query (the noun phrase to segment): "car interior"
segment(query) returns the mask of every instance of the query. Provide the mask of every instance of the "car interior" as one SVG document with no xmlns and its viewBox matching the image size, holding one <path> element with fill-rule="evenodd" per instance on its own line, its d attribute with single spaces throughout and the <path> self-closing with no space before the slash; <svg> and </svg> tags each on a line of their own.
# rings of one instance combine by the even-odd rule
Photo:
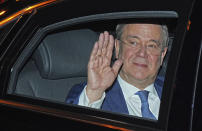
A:
<svg viewBox="0 0 202 131">
<path fill-rule="evenodd" d="M 104 28 L 95 30 L 90 28 L 75 28 L 77 29 L 65 30 L 57 32 L 53 32 L 46 35 L 44 39 L 42 39 L 40 43 L 29 58 L 27 58 L 26 63 L 21 67 L 16 67 L 17 75 L 13 75 L 14 79 L 14 82 L 11 81 L 10 90 L 12 89 L 11 93 L 13 94 L 36 99 L 41 99 L 51 101 L 61 102 L 64 103 L 69 91 L 74 85 L 82 82 L 86 82 L 87 78 L 87 66 L 89 57 L 94 44 L 97 40 L 101 31 L 102 33 Z M 169 49 L 162 66 L 159 72 L 159 75 L 165 75 L 167 63 L 169 55 L 171 44 L 169 44 Z M 116 37 L 114 31 L 115 26 L 108 32 Z M 173 36 L 170 36 L 170 43 L 172 43 Z M 112 64 L 114 60 L 114 56 L 112 62 Z"/>
<path fill-rule="evenodd" d="M 74 84 L 86 81 L 86 75 L 87 77 L 86 71 L 88 60 L 92 48 L 94 44 L 98 37 L 96 33 L 91 30 L 87 29 L 80 29 L 82 30 L 77 30 L 62 32 L 54 34 L 49 35 L 43 40 L 21 72 L 18 78 L 17 87 L 16 85 L 15 93 L 18 94 L 30 96 L 36 98 L 42 98 L 50 100 L 54 100 L 64 102 L 68 92 Z"/>
</svg>

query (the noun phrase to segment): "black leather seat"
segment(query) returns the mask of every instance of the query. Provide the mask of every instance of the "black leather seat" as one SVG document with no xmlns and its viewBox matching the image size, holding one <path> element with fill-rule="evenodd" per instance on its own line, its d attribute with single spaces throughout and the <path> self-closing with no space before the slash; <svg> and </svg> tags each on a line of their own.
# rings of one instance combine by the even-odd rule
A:
<svg viewBox="0 0 202 131">
<path fill-rule="evenodd" d="M 99 38 L 96 33 L 90 30 L 86 29 L 81 30 L 77 30 L 62 32 L 54 34 L 49 35 L 45 38 L 37 49 L 34 53 L 32 57 L 20 73 L 18 79 L 16 88 L 15 93 L 28 96 L 33 97 L 41 98 L 50 100 L 64 102 L 67 95 L 69 91 L 74 84 L 86 81 L 87 75 L 87 65 L 90 54 L 95 41 Z"/>
</svg>

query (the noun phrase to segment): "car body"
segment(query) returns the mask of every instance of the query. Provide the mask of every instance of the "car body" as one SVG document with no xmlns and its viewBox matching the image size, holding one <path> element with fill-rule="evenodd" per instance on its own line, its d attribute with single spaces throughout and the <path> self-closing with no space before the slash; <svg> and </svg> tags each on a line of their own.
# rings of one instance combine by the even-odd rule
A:
<svg viewBox="0 0 202 131">
<path fill-rule="evenodd" d="M 202 10 L 202 2 L 199 0 L 185 0 L 181 1 L 171 0 L 157 0 L 153 1 L 141 0 L 127 0 L 123 1 L 109 0 L 96 1 L 90 0 L 83 1 L 75 0 L 62 0 L 30 1 L 21 0 L 12 1 L 8 0 L 1 4 L 0 21 L 0 68 L 0 104 L 2 125 L 2 129 L 9 130 L 93 130 L 97 129 L 110 130 L 118 130 L 173 131 L 197 131 L 202 129 L 200 123 L 202 115 L 200 111 L 201 97 L 201 89 L 202 67 L 201 62 L 202 40 L 202 22 L 200 18 Z M 68 31 L 88 28 L 95 31 L 98 34 L 105 30 L 109 30 L 113 34 L 116 23 L 136 21 L 135 20 L 159 21 L 164 22 L 168 25 L 172 42 L 169 48 L 169 55 L 164 66 L 163 74 L 165 78 L 164 86 L 159 117 L 158 121 L 152 121 L 119 114 L 92 109 L 64 103 L 55 99 L 42 97 L 36 97 L 18 93 L 16 87 L 19 78 L 24 67 L 43 39 L 52 34 L 68 30 Z M 69 52 L 67 61 L 75 58 L 73 52 Z M 64 99 L 66 92 L 58 88 L 56 91 L 60 92 Z M 55 86 L 60 86 L 59 81 Z M 72 67 L 82 66 L 78 64 Z M 31 80 L 28 74 L 27 79 Z M 63 65 L 59 61 L 58 65 Z M 53 78 L 49 82 L 57 79 Z"/>
</svg>

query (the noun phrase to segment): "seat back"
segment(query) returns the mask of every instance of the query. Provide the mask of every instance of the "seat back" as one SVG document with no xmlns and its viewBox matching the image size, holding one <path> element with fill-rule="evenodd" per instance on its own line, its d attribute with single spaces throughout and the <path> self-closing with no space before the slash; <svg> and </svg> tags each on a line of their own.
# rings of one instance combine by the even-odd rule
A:
<svg viewBox="0 0 202 131">
<path fill-rule="evenodd" d="M 90 30 L 86 29 L 80 30 L 75 30 L 57 33 L 49 35 L 45 38 L 34 53 L 30 60 L 25 66 L 19 75 L 16 88 L 15 93 L 25 95 L 32 97 L 42 98 L 57 101 L 64 102 L 67 95 L 72 86 L 81 82 L 86 81 L 87 75 L 87 65 L 90 54 L 94 44 L 98 37 L 96 33 Z"/>
<path fill-rule="evenodd" d="M 174 38 L 172 37 L 170 37 L 169 40 L 167 52 L 165 57 L 164 58 L 163 62 L 159 70 L 158 76 L 160 76 L 165 77 L 167 68 L 167 66 L 170 54 L 173 41 Z"/>
</svg>

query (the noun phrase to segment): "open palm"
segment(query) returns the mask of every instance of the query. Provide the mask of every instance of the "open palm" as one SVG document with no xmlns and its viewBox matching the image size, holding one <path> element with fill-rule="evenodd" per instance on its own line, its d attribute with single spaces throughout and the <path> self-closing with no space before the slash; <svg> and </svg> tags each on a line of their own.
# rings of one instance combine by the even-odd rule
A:
<svg viewBox="0 0 202 131">
<path fill-rule="evenodd" d="M 110 34 L 106 31 L 105 32 L 100 34 L 99 40 L 96 42 L 92 51 L 88 65 L 88 74 L 87 91 L 88 99 L 89 97 L 90 101 L 94 101 L 100 98 L 106 89 L 110 87 L 116 78 L 118 74 L 118 72 L 122 64 L 122 62 L 121 60 L 117 60 L 112 67 L 110 66 L 113 48 L 114 46 L 114 39 L 112 35 L 108 35 Z"/>
</svg>

